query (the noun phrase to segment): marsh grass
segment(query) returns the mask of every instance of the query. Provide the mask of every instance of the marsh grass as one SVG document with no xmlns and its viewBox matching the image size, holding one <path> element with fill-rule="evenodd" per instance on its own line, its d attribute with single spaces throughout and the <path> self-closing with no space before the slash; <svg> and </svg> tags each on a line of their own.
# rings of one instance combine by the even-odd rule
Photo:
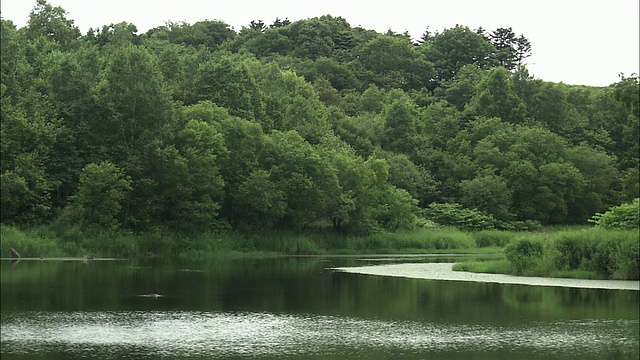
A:
<svg viewBox="0 0 640 360">
<path fill-rule="evenodd" d="M 520 233 L 505 247 L 506 261 L 512 266 L 506 267 L 503 261 L 499 262 L 491 261 L 482 264 L 468 263 L 456 264 L 457 268 L 462 271 L 483 272 L 530 276 L 579 278 L 584 279 L 605 279 L 638 280 L 640 276 L 640 251 L 638 230 L 609 230 L 581 227 L 556 232 L 526 233 Z"/>
<path fill-rule="evenodd" d="M 266 255 L 312 255 L 403 254 L 438 253 L 493 254 L 505 252 L 508 259 L 470 264 L 466 263 L 456 265 L 460 270 L 533 276 L 618 279 L 637 280 L 639 276 L 639 238 L 637 230 L 609 230 L 593 228 L 563 228 L 555 232 L 546 231 L 538 232 L 489 231 L 465 232 L 452 228 L 419 229 L 405 232 L 380 232 L 362 237 L 346 236 L 334 233 L 320 232 L 297 233 L 289 232 L 271 232 L 247 235 L 237 232 L 215 232 L 192 235 L 181 235 L 161 229 L 140 234 L 122 231 L 112 232 L 98 230 L 78 232 L 73 229 L 61 233 L 52 227 L 43 226 L 22 230 L 12 226 L 0 225 L 1 241 L 0 248 L 3 257 L 10 257 L 9 247 L 13 247 L 24 257 L 51 257 L 82 256 L 89 253 L 97 257 L 117 257 L 121 258 L 144 257 L 193 257 L 202 258 L 243 254 Z"/>
<path fill-rule="evenodd" d="M 556 270 L 563 271 L 593 271 L 607 278 L 635 280 L 640 279 L 640 237 L 637 229 L 627 230 L 609 230 L 598 228 L 592 228 L 579 231 L 567 231 L 557 233 L 553 238 L 553 243 L 549 248 L 549 254 L 554 257 Z"/>
<path fill-rule="evenodd" d="M 368 253 L 407 251 L 413 250 L 417 251 L 432 250 L 467 249 L 476 247 L 473 237 L 469 234 L 453 228 L 445 228 L 441 229 L 424 229 L 404 232 L 382 233 L 373 234 L 367 237 L 349 239 L 348 243 L 352 244 L 348 248 Z"/>
<path fill-rule="evenodd" d="M 43 228 L 33 228 L 27 231 L 23 231 L 11 226 L 0 225 L 0 250 L 3 257 L 10 257 L 10 253 L 9 249 L 13 247 L 23 258 L 33 258 L 45 256 L 63 256 L 76 253 L 77 249 L 70 247 L 72 246 L 63 247 L 58 239 Z"/>
<path fill-rule="evenodd" d="M 502 259 L 500 260 L 495 260 L 479 261 L 456 263 L 453 267 L 453 271 L 463 271 L 479 273 L 498 274 L 513 274 L 515 271 L 515 267 L 506 259 Z M 588 279 L 593 280 L 605 280 L 607 277 L 594 271 L 582 270 L 560 270 L 550 271 L 544 267 L 537 267 L 527 270 L 522 274 L 525 276 L 534 276 L 558 278 Z"/>
<path fill-rule="evenodd" d="M 507 245 L 515 238 L 522 235 L 522 232 L 507 231 L 493 230 L 485 230 L 471 233 L 478 247 L 490 247 L 492 246 L 503 247 Z"/>
<path fill-rule="evenodd" d="M 284 232 L 267 232 L 260 234 L 245 235 L 233 232 L 216 234 L 216 233 L 200 235 L 196 238 L 184 239 L 181 253 L 188 253 L 200 256 L 214 253 L 247 252 L 265 254 L 305 255 L 354 254 L 401 253 L 418 253 L 433 252 L 450 253 L 454 252 L 493 253 L 500 251 L 495 248 L 488 248 L 482 251 L 477 249 L 472 236 L 459 230 L 446 228 L 444 229 L 423 229 L 409 232 L 375 233 L 364 237 L 346 236 L 334 233 L 318 232 L 311 232 L 303 234 Z"/>
<path fill-rule="evenodd" d="M 471 253 L 496 252 L 495 247 L 479 250 L 473 235 L 453 228 L 425 229 L 403 232 L 381 232 L 362 237 L 346 236 L 335 233 L 319 232 L 299 233 L 276 231 L 248 235 L 237 232 L 204 233 L 193 235 L 179 235 L 160 229 L 141 234 L 124 231 L 110 232 L 98 229 L 78 231 L 72 229 L 64 231 L 50 227 L 42 227 L 23 230 L 10 226 L 2 225 L 2 254 L 9 254 L 9 246 L 18 249 L 22 256 L 43 256 L 47 257 L 95 255 L 101 257 L 203 257 L 234 253 L 248 253 L 300 255 L 396 253 L 415 253 L 436 252 L 445 253 L 460 252 Z"/>
<path fill-rule="evenodd" d="M 513 272 L 513 266 L 508 260 L 504 259 L 499 260 L 477 261 L 458 263 L 454 264 L 453 269 L 455 271 L 462 271 L 482 273 L 499 274 L 509 274 Z"/>
<path fill-rule="evenodd" d="M 601 280 L 606 280 L 607 277 L 595 271 L 581 270 L 566 270 L 562 271 L 555 271 L 550 274 L 550 277 L 559 278 L 570 278 L 578 279 Z"/>
</svg>

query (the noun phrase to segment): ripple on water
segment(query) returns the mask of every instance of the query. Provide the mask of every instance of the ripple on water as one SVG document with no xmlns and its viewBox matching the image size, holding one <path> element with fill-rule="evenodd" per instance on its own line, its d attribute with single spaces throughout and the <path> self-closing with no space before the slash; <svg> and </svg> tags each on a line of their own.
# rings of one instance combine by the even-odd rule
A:
<svg viewBox="0 0 640 360">
<path fill-rule="evenodd" d="M 543 352 L 549 355 L 583 353 L 596 354 L 616 347 L 622 355 L 634 356 L 638 354 L 638 322 L 625 320 L 605 321 L 598 320 L 524 324 L 517 328 L 477 325 L 441 324 L 400 321 L 369 320 L 331 316 L 286 315 L 265 313 L 150 312 L 83 312 L 57 313 L 44 312 L 2 315 L 1 354 L 34 354 L 54 351 L 81 354 L 109 354 L 109 358 L 174 357 L 182 356 L 195 357 L 277 357 L 349 353 L 353 357 L 359 353 L 378 351 L 382 353 L 423 354 L 431 352 L 499 352 L 512 351 Z"/>
</svg>

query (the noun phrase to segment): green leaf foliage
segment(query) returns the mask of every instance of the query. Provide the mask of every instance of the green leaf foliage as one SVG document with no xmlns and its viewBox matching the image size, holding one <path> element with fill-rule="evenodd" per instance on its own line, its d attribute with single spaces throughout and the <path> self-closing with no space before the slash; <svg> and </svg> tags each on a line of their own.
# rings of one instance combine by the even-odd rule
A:
<svg viewBox="0 0 640 360">
<path fill-rule="evenodd" d="M 627 209 L 610 207 L 638 198 L 638 117 L 640 84 L 636 75 L 602 88 L 550 83 L 532 77 L 525 66 L 533 45 L 509 28 L 472 30 L 463 25 L 424 35 L 418 43 L 412 43 L 410 34 L 381 33 L 350 25 L 346 19 L 329 15 L 295 21 L 254 22 L 237 31 L 221 20 L 161 24 L 141 35 L 134 24 L 123 22 L 106 24 L 82 34 L 62 8 L 37 0 L 25 27 L 18 28 L 9 19 L 1 19 L 0 128 L 1 223 L 16 226 L 51 223 L 66 226 L 66 238 L 81 238 L 89 228 L 156 234 L 167 232 L 194 233 L 228 228 L 255 233 L 266 231 L 331 231 L 349 235 L 399 231 L 427 221 L 469 230 L 496 229 L 523 229 L 532 224 L 554 225 L 585 224 L 593 213 L 600 227 L 628 226 Z"/>
<path fill-rule="evenodd" d="M 630 203 L 620 205 L 611 208 L 603 214 L 597 213 L 592 217 L 591 221 L 598 227 L 606 229 L 631 229 L 638 228 L 640 223 L 640 217 L 639 199 L 637 198 Z"/>
<path fill-rule="evenodd" d="M 489 230 L 494 228 L 496 224 L 496 219 L 492 216 L 479 211 L 466 208 L 459 204 L 439 203 L 432 203 L 424 211 L 424 215 L 426 218 L 444 226 L 450 226 L 465 230 Z"/>
<path fill-rule="evenodd" d="M 521 238 L 509 244 L 505 249 L 505 253 L 507 258 L 515 268 L 516 275 L 522 275 L 524 271 L 534 267 L 543 255 L 543 243 L 530 238 Z"/>
<path fill-rule="evenodd" d="M 116 228 L 120 226 L 123 220 L 121 216 L 123 209 L 123 205 L 128 193 L 132 190 L 131 185 L 131 179 L 127 176 L 115 165 L 109 162 L 103 162 L 99 164 L 89 164 L 84 167 L 80 175 L 78 190 L 77 194 L 70 197 L 70 204 L 66 210 L 76 215 L 78 221 L 84 226 L 90 226 L 95 225 L 108 228 Z"/>
</svg>

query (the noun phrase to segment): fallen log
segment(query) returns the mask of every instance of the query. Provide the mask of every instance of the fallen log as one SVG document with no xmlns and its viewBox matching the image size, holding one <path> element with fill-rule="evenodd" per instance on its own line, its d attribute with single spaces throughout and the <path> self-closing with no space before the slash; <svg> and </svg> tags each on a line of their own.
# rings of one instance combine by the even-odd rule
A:
<svg viewBox="0 0 640 360">
<path fill-rule="evenodd" d="M 21 258 L 20 254 L 12 247 L 9 248 L 11 255 L 12 258 Z"/>
</svg>

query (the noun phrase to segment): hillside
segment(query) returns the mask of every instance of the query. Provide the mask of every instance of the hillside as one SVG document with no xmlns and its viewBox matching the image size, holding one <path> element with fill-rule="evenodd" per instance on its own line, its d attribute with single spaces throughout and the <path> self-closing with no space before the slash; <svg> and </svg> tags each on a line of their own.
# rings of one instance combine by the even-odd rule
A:
<svg viewBox="0 0 640 360">
<path fill-rule="evenodd" d="M 139 35 L 133 23 L 109 24 L 82 34 L 63 10 L 38 0 L 26 27 L 17 29 L 9 19 L 2 19 L 1 118 L 1 223 L 24 226 L 47 223 L 59 229 L 126 229 L 137 232 L 161 231 L 196 232 L 221 229 L 238 229 L 246 231 L 323 229 L 352 234 L 407 228 L 443 218 L 448 211 L 467 211 L 486 220 L 487 228 L 520 228 L 536 224 L 584 224 L 594 214 L 638 197 L 638 138 L 640 83 L 634 75 L 602 89 L 541 81 L 528 74 L 526 60 L 536 46 L 510 29 L 474 30 L 461 26 L 425 35 L 415 44 L 407 34 L 381 33 L 349 25 L 346 19 L 329 15 L 293 22 L 277 19 L 270 25 L 255 21 L 237 32 L 221 21 L 164 24 Z"/>
</svg>

